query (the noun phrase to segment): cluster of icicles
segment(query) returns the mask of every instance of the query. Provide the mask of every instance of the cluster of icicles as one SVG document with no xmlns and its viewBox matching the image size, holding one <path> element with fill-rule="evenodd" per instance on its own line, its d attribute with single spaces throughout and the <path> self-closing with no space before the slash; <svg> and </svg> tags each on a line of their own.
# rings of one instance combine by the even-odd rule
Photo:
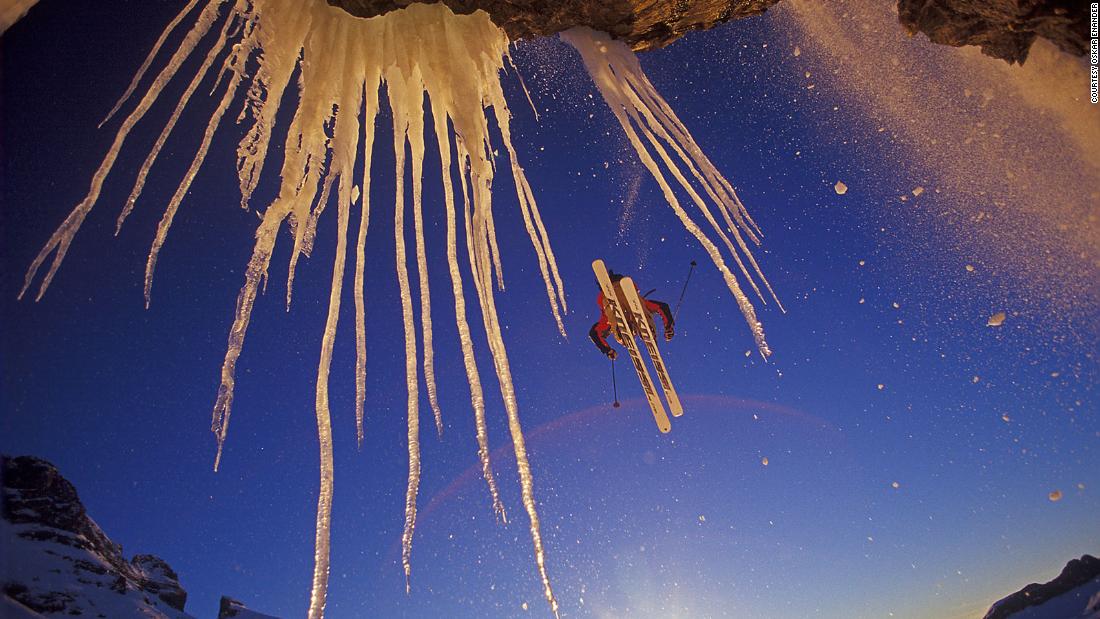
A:
<svg viewBox="0 0 1100 619">
<path fill-rule="evenodd" d="M 394 231 L 406 354 L 409 471 L 401 561 L 408 579 L 420 471 L 418 341 L 406 246 L 406 165 L 411 168 L 411 208 L 419 289 L 420 362 L 437 429 L 442 430 L 434 377 L 431 315 L 422 194 L 425 131 L 434 130 L 439 147 L 444 204 L 447 236 L 447 266 L 475 421 L 479 457 L 495 514 L 505 517 L 490 462 L 483 388 L 475 359 L 458 254 L 458 219 L 462 218 L 467 260 L 505 408 L 544 596 L 556 615 L 558 608 L 547 571 L 531 475 L 493 289 L 504 285 L 491 205 L 495 164 L 490 129 L 490 112 L 506 149 L 521 213 L 536 255 L 554 319 L 564 334 L 560 315 L 566 311 L 562 283 L 535 198 L 512 144 L 509 112 L 499 80 L 508 56 L 508 38 L 483 12 L 457 16 L 442 4 L 417 4 L 372 19 L 359 19 L 320 0 L 206 0 L 190 0 L 165 30 L 105 123 L 127 103 L 173 30 L 195 11 L 194 24 L 122 124 L 85 197 L 55 232 L 30 266 L 22 292 L 28 289 L 46 260 L 53 256 L 37 294 L 43 295 L 84 219 L 91 210 L 126 138 L 186 61 L 206 41 L 206 54 L 140 169 L 131 194 L 116 222 L 120 228 L 134 207 L 152 167 L 193 94 L 209 79 L 221 95 L 196 154 L 160 220 L 148 258 L 144 282 L 147 306 L 157 260 L 175 216 L 205 158 L 214 134 L 235 100 L 245 100 L 236 122 L 252 122 L 237 151 L 242 208 L 246 208 L 260 179 L 283 93 L 297 73 L 298 104 L 286 139 L 279 194 L 262 214 L 229 336 L 212 423 L 218 444 L 215 471 L 220 462 L 231 413 L 237 364 L 258 290 L 266 283 L 274 245 L 285 222 L 293 241 L 287 283 L 289 306 L 297 260 L 313 248 L 318 220 L 335 192 L 338 227 L 329 303 L 316 380 L 316 416 L 320 446 L 320 490 L 316 520 L 315 565 L 309 616 L 323 616 L 329 569 L 329 528 L 333 490 L 333 464 L 328 378 L 340 310 L 352 208 L 360 205 L 353 272 L 356 345 L 356 426 L 362 445 L 365 390 L 364 249 L 369 224 L 371 163 L 382 83 L 392 111 L 396 185 Z M 764 281 L 745 241 L 759 242 L 759 232 L 727 181 L 710 162 L 650 83 L 629 48 L 589 29 L 575 29 L 564 36 L 579 52 L 598 87 L 682 223 L 704 245 L 741 307 L 763 356 L 770 354 L 752 306 L 716 246 L 678 202 L 656 159 L 689 195 L 758 294 L 752 275 Z M 682 168 L 695 178 L 722 217 L 723 225 L 689 181 Z M 354 165 L 361 159 L 363 188 L 353 185 Z M 427 95 L 431 114 L 423 112 Z"/>
</svg>

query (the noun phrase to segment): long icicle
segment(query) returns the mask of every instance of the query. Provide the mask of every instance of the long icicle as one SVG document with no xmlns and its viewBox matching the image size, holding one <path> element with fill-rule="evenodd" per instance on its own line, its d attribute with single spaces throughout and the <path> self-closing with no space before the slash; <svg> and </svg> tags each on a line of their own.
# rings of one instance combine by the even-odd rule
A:
<svg viewBox="0 0 1100 619">
<path fill-rule="evenodd" d="M 424 141 L 423 98 L 422 82 L 417 79 L 419 83 L 415 89 L 410 88 L 405 92 L 408 115 L 408 140 L 410 144 L 414 227 L 421 308 L 421 320 L 423 347 L 423 364 L 426 389 L 438 436 L 442 438 L 443 430 L 442 416 L 438 400 L 434 368 L 434 350 L 432 336 L 431 302 L 429 286 L 422 204 Z"/>
<path fill-rule="evenodd" d="M 296 110 L 286 137 L 279 195 L 267 210 L 256 233 L 256 242 L 237 304 L 221 372 L 221 381 L 212 415 L 212 429 L 217 439 L 217 453 L 215 457 L 215 471 L 219 467 L 230 420 L 235 382 L 236 363 L 241 353 L 260 281 L 265 280 L 279 229 L 292 212 L 307 211 L 316 194 L 318 179 L 316 167 L 310 165 L 311 160 L 328 149 L 328 139 L 318 139 L 307 129 L 323 127 L 331 117 L 332 111 L 321 106 L 300 104 Z M 308 11 L 300 12 L 300 6 L 292 3 L 289 7 L 294 10 L 287 14 L 290 22 L 299 25 L 303 22 L 309 24 L 311 15 Z M 303 66 L 301 79 L 304 84 L 310 80 L 308 66 Z M 300 90 L 299 99 L 304 98 Z"/>
<path fill-rule="evenodd" d="M 562 283 L 553 252 L 546 238 L 546 232 L 538 212 L 530 185 L 520 164 L 511 140 L 509 115 L 504 104 L 503 93 L 499 91 L 496 103 L 493 107 L 499 128 L 508 152 L 512 172 L 523 221 L 536 255 L 554 318 L 561 335 L 565 338 L 566 334 L 560 313 L 567 311 Z"/>
<path fill-rule="evenodd" d="M 672 163 L 662 154 L 668 168 L 676 174 L 679 182 L 684 186 L 727 246 L 744 276 L 762 302 L 767 303 L 753 276 L 742 262 L 742 254 L 752 267 L 756 276 L 764 285 L 782 311 L 782 305 L 743 237 L 742 230 L 756 245 L 760 243 L 759 228 L 751 219 L 734 190 L 701 150 L 683 124 L 655 89 L 636 62 L 627 65 L 621 78 L 625 86 L 622 90 L 641 114 L 650 130 L 672 147 L 717 207 L 740 250 L 734 248 L 723 228 L 714 221 L 705 205 Z M 647 138 L 659 152 L 663 148 L 647 133 Z M 637 123 L 642 126 L 637 116 L 633 116 Z"/>
<path fill-rule="evenodd" d="M 719 249 L 699 227 L 681 206 L 665 176 L 638 134 L 635 125 L 641 130 L 679 184 L 686 190 L 712 226 L 727 244 L 735 260 L 752 286 L 756 286 L 737 253 L 698 194 L 691 186 L 649 128 L 660 125 L 650 107 L 640 98 L 632 94 L 632 87 L 625 75 L 631 75 L 636 84 L 640 82 L 642 73 L 636 58 L 626 46 L 588 28 L 574 28 L 563 33 L 562 37 L 579 51 L 586 68 L 643 164 L 658 183 L 667 201 L 683 225 L 702 245 L 719 271 L 739 306 L 762 356 L 766 358 L 772 353 L 766 341 L 762 324 L 756 316 L 755 309 L 726 264 Z M 664 136 L 684 159 L 690 159 L 685 151 L 667 131 Z M 702 154 L 693 141 L 680 140 L 686 143 L 688 152 Z M 722 192 L 734 193 L 727 182 L 720 184 Z M 659 97 L 650 85 L 647 94 L 650 98 Z M 678 122 L 675 134 L 687 134 Z M 648 126 L 642 116 L 652 120 Z M 720 198 L 716 201 L 722 209 L 723 202 Z M 701 162 L 704 157 L 695 157 Z M 742 209 L 739 199 L 736 204 Z"/>
<path fill-rule="evenodd" d="M 177 211 L 205 160 L 215 133 L 225 113 L 235 97 L 239 86 L 244 76 L 244 67 L 253 50 L 251 34 L 252 22 L 246 25 L 245 39 L 226 60 L 225 65 L 234 76 L 229 82 L 221 101 L 211 117 L 204 132 L 202 141 L 188 169 L 169 202 L 158 225 L 150 251 L 147 258 L 144 283 L 144 292 L 145 306 L 149 308 L 151 301 L 151 291 L 156 266 L 160 251 L 166 241 Z M 136 185 L 127 206 L 131 208 L 141 188 Z M 120 216 L 116 226 L 121 227 L 124 216 Z"/>
<path fill-rule="evenodd" d="M 359 136 L 358 112 L 363 98 L 363 91 L 358 82 L 363 77 L 359 64 L 362 54 L 362 41 L 351 38 L 343 55 L 344 65 L 334 64 L 333 70 L 343 69 L 341 76 L 343 80 L 356 86 L 341 91 L 336 108 L 335 126 L 332 148 L 331 174 L 338 178 L 338 224 L 336 255 L 334 261 L 328 311 L 321 349 L 316 386 L 316 413 L 320 451 L 320 486 L 316 519 L 315 542 L 315 560 L 309 618 L 322 619 L 326 602 L 330 560 L 330 528 L 333 493 L 333 462 L 331 420 L 328 391 L 329 375 L 340 310 L 346 260 L 350 210 L 353 200 L 352 181 Z"/>
<path fill-rule="evenodd" d="M 525 441 L 519 417 L 517 400 L 495 305 L 494 295 L 488 274 L 490 253 L 483 236 L 471 231 L 477 229 L 478 210 L 484 210 L 490 190 L 489 186 L 476 170 L 471 169 L 471 191 L 466 192 L 464 175 L 464 197 L 469 195 L 470 199 L 466 206 L 466 220 L 468 255 L 481 310 L 485 329 L 505 406 L 521 488 L 522 500 L 529 519 L 529 528 L 535 556 L 536 565 L 543 588 L 544 595 L 556 618 L 559 614 L 559 607 L 552 588 L 546 567 L 545 552 L 541 534 L 541 526 L 534 497 L 533 477 L 527 455 Z M 465 154 L 459 160 L 469 160 L 469 155 Z M 471 206 L 469 202 L 473 202 L 473 215 L 471 219 Z M 460 155 L 465 150 L 460 144 Z"/>
<path fill-rule="evenodd" d="M 357 445 L 361 450 L 364 438 L 364 414 L 366 394 L 366 371 L 367 357 L 364 289 L 365 285 L 365 266 L 366 262 L 365 245 L 369 225 L 372 153 L 374 144 L 375 122 L 378 111 L 378 76 L 376 72 L 367 76 L 363 87 L 364 107 L 365 111 L 362 131 L 364 147 L 363 176 L 363 189 L 361 193 L 361 213 L 356 248 L 356 258 L 354 278 L 354 289 L 356 336 L 356 415 Z"/>
<path fill-rule="evenodd" d="M 457 257 L 456 221 L 454 193 L 451 175 L 451 143 L 447 128 L 447 118 L 445 110 L 433 98 L 432 105 L 435 132 L 439 148 L 447 230 L 447 259 L 455 305 L 455 315 L 463 359 L 471 394 L 471 403 L 474 413 L 478 452 L 483 477 L 487 483 L 493 511 L 498 518 L 507 524 L 507 516 L 499 492 L 491 464 L 485 409 L 485 400 L 468 321 L 462 280 Z"/>
<path fill-rule="evenodd" d="M 333 269 L 328 312 L 323 337 L 316 386 L 316 414 L 320 452 L 320 486 L 316 518 L 315 541 L 315 561 L 309 615 L 310 619 L 319 619 L 323 617 L 327 594 L 330 556 L 330 527 L 333 490 L 333 462 L 331 420 L 328 391 L 329 373 L 338 320 L 346 254 L 350 196 L 344 187 L 348 182 L 341 176 L 342 187 L 339 193 L 337 247 Z"/>
<path fill-rule="evenodd" d="M 405 520 L 402 538 L 402 564 L 406 579 L 406 592 L 410 592 L 411 562 L 411 549 L 416 517 L 416 504 L 420 475 L 419 430 L 418 407 L 417 347 L 410 285 L 406 261 L 404 213 L 404 188 L 405 142 L 404 129 L 399 130 L 396 110 L 394 116 L 394 144 L 396 159 L 395 232 L 396 252 L 396 266 L 399 285 L 404 329 L 406 361 L 407 406 L 408 478 L 405 505 Z"/>
<path fill-rule="evenodd" d="M 32 262 L 25 276 L 24 284 L 18 296 L 20 300 L 33 281 L 38 270 L 52 252 L 54 257 L 34 300 L 39 301 L 54 277 L 83 221 L 98 199 L 105 179 L 111 170 L 128 135 L 157 99 L 164 88 L 210 29 L 216 18 L 223 0 L 211 0 L 203 10 L 195 24 L 155 80 L 137 106 L 125 120 L 116 134 L 112 144 L 92 179 L 88 194 L 73 210 L 53 234 Z"/>
<path fill-rule="evenodd" d="M 132 211 L 138 198 L 142 192 L 149 172 L 195 91 L 208 74 L 218 55 L 225 49 L 229 30 L 237 22 L 238 12 L 235 8 L 225 20 L 216 40 L 211 47 L 198 70 L 182 95 L 176 106 L 138 172 L 134 185 L 116 221 L 116 236 L 118 235 L 123 224 Z"/>
<path fill-rule="evenodd" d="M 169 36 L 175 29 L 187 14 L 191 12 L 197 4 L 199 0 L 190 0 L 183 9 L 179 12 L 162 32 L 140 67 L 133 77 L 126 90 L 103 120 L 99 123 L 98 128 L 102 128 L 131 96 Z"/>
</svg>

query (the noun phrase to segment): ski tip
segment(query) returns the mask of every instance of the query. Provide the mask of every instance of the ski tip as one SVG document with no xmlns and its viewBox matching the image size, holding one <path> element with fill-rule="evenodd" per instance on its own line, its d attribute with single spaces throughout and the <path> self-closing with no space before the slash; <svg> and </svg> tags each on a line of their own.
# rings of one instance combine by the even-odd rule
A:
<svg viewBox="0 0 1100 619">
<path fill-rule="evenodd" d="M 667 423 L 663 424 L 659 424 L 658 427 L 661 433 L 664 434 L 668 434 L 671 430 L 671 425 Z"/>
</svg>

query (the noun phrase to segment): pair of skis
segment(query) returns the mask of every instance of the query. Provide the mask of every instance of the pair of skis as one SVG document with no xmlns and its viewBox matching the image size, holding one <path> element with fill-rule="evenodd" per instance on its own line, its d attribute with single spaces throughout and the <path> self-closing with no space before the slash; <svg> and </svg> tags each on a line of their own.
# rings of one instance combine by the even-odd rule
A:
<svg viewBox="0 0 1100 619">
<path fill-rule="evenodd" d="M 617 285 L 613 284 L 603 260 L 595 260 L 592 266 L 602 291 L 605 305 L 603 309 L 612 321 L 614 336 L 627 350 L 651 409 L 660 433 L 670 432 L 671 425 L 663 403 L 650 376 L 635 338 L 640 338 L 645 346 L 673 415 L 678 417 L 684 413 L 681 402 L 671 382 L 665 365 L 658 349 L 654 327 L 637 288 L 630 277 L 622 278 Z"/>
</svg>

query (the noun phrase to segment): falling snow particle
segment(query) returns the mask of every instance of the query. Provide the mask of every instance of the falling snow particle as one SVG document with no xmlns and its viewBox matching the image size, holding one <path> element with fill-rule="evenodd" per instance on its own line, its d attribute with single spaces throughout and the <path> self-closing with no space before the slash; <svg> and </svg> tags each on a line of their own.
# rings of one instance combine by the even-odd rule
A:
<svg viewBox="0 0 1100 619">
<path fill-rule="evenodd" d="M 845 183 L 841 181 L 836 181 L 838 182 L 834 185 L 834 189 L 837 195 L 844 195 L 847 191 L 848 187 Z"/>
<path fill-rule="evenodd" d="M 881 383 L 877 385 L 877 389 L 881 391 L 882 390 L 884 390 L 884 384 L 881 384 Z"/>
<path fill-rule="evenodd" d="M 894 489 L 898 489 L 900 486 L 899 482 L 895 481 L 893 483 L 892 481 L 891 487 Z"/>
<path fill-rule="evenodd" d="M 764 466 L 768 466 L 769 462 L 769 460 L 767 457 L 763 457 L 761 460 L 762 465 Z"/>
<path fill-rule="evenodd" d="M 991 327 L 997 327 L 1001 326 L 1004 322 L 1006 318 L 1006 314 L 1003 312 L 998 312 L 989 317 L 986 326 Z"/>
<path fill-rule="evenodd" d="M 1054 490 L 1049 493 L 1048 497 L 1051 502 L 1056 502 L 1062 499 L 1062 492 L 1059 490 Z"/>
<path fill-rule="evenodd" d="M 975 268 L 972 264 L 968 264 L 964 266 L 967 272 L 975 272 Z"/>
<path fill-rule="evenodd" d="M 914 197 L 918 197 L 922 194 L 923 194 L 925 190 L 922 186 L 919 186 L 915 188 L 911 192 Z"/>
</svg>

